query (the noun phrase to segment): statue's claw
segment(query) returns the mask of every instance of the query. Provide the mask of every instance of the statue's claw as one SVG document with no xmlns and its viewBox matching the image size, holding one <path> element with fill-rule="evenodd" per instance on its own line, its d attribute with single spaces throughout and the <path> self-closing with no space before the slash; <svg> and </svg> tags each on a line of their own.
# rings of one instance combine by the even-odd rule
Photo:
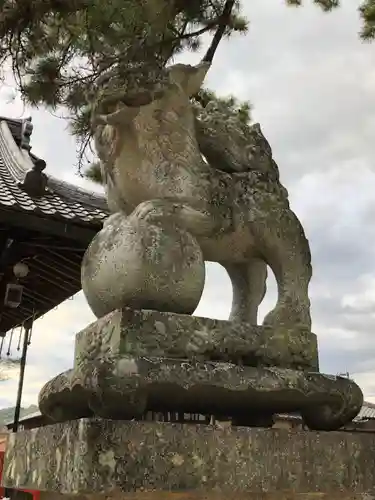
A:
<svg viewBox="0 0 375 500">
<path fill-rule="evenodd" d="M 165 221 L 173 214 L 175 204 L 171 204 L 167 205 L 164 200 L 154 200 L 150 201 L 146 201 L 139 204 L 133 212 L 131 216 L 151 224 L 160 222 Z"/>
<path fill-rule="evenodd" d="M 152 200 L 141 203 L 133 212 L 131 216 L 139 219 L 151 224 L 171 224 L 176 225 L 186 230 L 196 236 L 207 236 L 217 231 L 215 220 L 207 211 L 196 209 L 188 205 L 176 201 L 164 199 L 165 200 Z"/>
</svg>

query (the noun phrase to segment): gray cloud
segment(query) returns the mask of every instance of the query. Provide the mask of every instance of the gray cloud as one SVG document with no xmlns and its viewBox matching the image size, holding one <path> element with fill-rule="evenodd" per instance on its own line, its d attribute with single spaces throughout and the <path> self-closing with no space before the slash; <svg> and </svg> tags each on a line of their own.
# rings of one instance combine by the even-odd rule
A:
<svg viewBox="0 0 375 500">
<path fill-rule="evenodd" d="M 359 23 L 356 9 L 359 2 L 348 3 L 336 12 L 326 15 L 313 6 L 307 6 L 302 9 L 288 9 L 281 3 L 254 1 L 244 7 L 252 21 L 248 36 L 228 44 L 219 51 L 217 64 L 212 71 L 211 81 L 224 93 L 234 91 L 254 103 L 254 116 L 261 122 L 271 141 L 277 159 L 283 167 L 284 180 L 291 182 L 308 171 L 329 168 L 335 163 L 356 158 L 370 161 L 373 117 L 369 111 L 375 103 L 372 81 L 375 54 L 372 46 L 361 43 L 357 37 Z M 362 132 L 352 134 L 356 130 Z"/>
</svg>

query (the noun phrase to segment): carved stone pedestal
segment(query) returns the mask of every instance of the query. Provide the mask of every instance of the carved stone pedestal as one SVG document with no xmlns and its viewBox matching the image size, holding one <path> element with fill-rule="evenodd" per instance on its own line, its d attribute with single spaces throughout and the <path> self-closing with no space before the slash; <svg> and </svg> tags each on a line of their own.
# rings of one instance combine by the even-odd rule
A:
<svg viewBox="0 0 375 500">
<path fill-rule="evenodd" d="M 316 336 L 308 331 L 275 329 L 154 311 L 135 311 L 124 307 L 95 322 L 77 335 L 74 368 L 52 379 L 41 391 L 39 402 L 42 413 L 62 423 L 11 435 L 5 462 L 4 484 L 8 487 L 41 490 L 51 499 L 53 494 L 99 498 L 133 498 L 150 500 L 168 497 L 179 499 L 278 498 L 309 497 L 315 493 L 343 499 L 368 498 L 362 495 L 375 493 L 375 475 L 372 465 L 375 447 L 375 437 L 362 434 L 301 432 L 297 434 L 258 427 L 272 427 L 274 414 L 281 412 L 299 412 L 308 428 L 320 430 L 336 430 L 354 418 L 361 408 L 363 397 L 355 383 L 347 379 L 322 375 L 318 372 Z M 221 424 L 210 425 L 213 418 L 230 421 L 229 426 Z"/>
<path fill-rule="evenodd" d="M 94 419 L 83 419 L 10 435 L 4 471 L 6 487 L 41 490 L 46 498 L 54 498 L 54 492 L 69 497 L 135 499 L 144 500 L 175 499 L 278 499 L 358 499 L 369 500 L 375 496 L 375 470 L 372 466 L 374 459 L 375 435 L 367 434 L 296 432 L 242 428 L 217 428 L 207 425 L 195 425 L 149 422 L 130 422 Z"/>
<path fill-rule="evenodd" d="M 323 375 L 317 371 L 317 351 L 315 334 L 305 331 L 267 328 L 154 311 L 136 311 L 126 308 L 112 313 L 93 324 L 77 335 L 74 368 L 52 379 L 41 391 L 39 401 L 41 412 L 58 421 L 91 416 L 115 419 L 142 419 L 147 412 L 161 412 L 174 414 L 193 413 L 225 417 L 247 426 L 272 425 L 273 414 L 283 412 L 300 412 L 307 426 L 316 430 L 335 430 L 349 422 L 359 413 L 363 400 L 362 392 L 356 384 L 348 379 Z"/>
</svg>

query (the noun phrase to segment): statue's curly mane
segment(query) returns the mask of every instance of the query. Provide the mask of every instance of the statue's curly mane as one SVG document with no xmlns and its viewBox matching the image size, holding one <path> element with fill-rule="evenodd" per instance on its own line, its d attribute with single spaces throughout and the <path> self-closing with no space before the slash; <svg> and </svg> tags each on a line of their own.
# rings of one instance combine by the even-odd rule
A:
<svg viewBox="0 0 375 500">
<path fill-rule="evenodd" d="M 251 189 L 266 191 L 277 195 L 280 201 L 286 201 L 288 197 L 287 191 L 279 181 L 279 169 L 273 158 L 271 146 L 263 134 L 259 124 L 244 123 L 238 113 L 234 112 L 222 103 L 213 101 L 204 107 L 199 104 L 195 104 L 197 138 L 200 150 L 212 168 L 226 172 L 238 178 L 242 177 L 242 183 L 249 184 Z M 249 174 L 244 177 L 239 174 Z"/>
</svg>

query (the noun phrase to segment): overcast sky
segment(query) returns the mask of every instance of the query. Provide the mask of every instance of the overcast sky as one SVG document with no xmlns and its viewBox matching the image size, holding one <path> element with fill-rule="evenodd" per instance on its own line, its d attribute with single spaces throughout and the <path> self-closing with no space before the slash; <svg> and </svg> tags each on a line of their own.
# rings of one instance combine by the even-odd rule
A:
<svg viewBox="0 0 375 500">
<path fill-rule="evenodd" d="M 302 221 L 311 244 L 314 275 L 311 286 L 313 329 L 319 338 L 321 370 L 333 374 L 348 371 L 361 386 L 368 400 L 375 400 L 375 145 L 373 140 L 375 128 L 375 45 L 363 45 L 357 35 L 360 25 L 356 9 L 359 2 L 352 0 L 343 1 L 344 7 L 331 14 L 324 14 L 311 4 L 302 9 L 287 9 L 281 0 L 245 0 L 245 11 L 251 20 L 250 33 L 222 43 L 208 78 L 208 86 L 223 95 L 232 94 L 252 102 L 254 119 L 260 122 L 273 150 L 281 172 L 281 179 L 289 190 L 292 207 Z M 26 372 L 23 406 L 36 403 L 39 389 L 49 378 L 72 366 L 74 335 L 94 319 L 83 298 L 79 295 L 36 322 Z M 46 159 L 49 172 L 72 182 L 87 185 L 75 174 L 76 154 L 74 140 L 69 136 L 64 121 L 50 115 L 46 110 L 25 110 L 17 100 L 9 104 L 12 89 L 4 86 L 0 91 L 0 115 L 15 117 L 32 115 L 34 126 L 32 144 L 34 153 Z M 207 285 L 197 314 L 226 319 L 230 308 L 231 289 L 228 277 L 219 266 L 212 264 L 208 266 Z M 0 407 L 14 405 L 16 397 L 16 380 L 1 383 Z M 262 307 L 263 313 L 270 309 L 275 300 L 274 281 L 270 279 L 270 290 Z M 199 56 L 195 54 L 186 59 L 198 63 Z"/>
</svg>

